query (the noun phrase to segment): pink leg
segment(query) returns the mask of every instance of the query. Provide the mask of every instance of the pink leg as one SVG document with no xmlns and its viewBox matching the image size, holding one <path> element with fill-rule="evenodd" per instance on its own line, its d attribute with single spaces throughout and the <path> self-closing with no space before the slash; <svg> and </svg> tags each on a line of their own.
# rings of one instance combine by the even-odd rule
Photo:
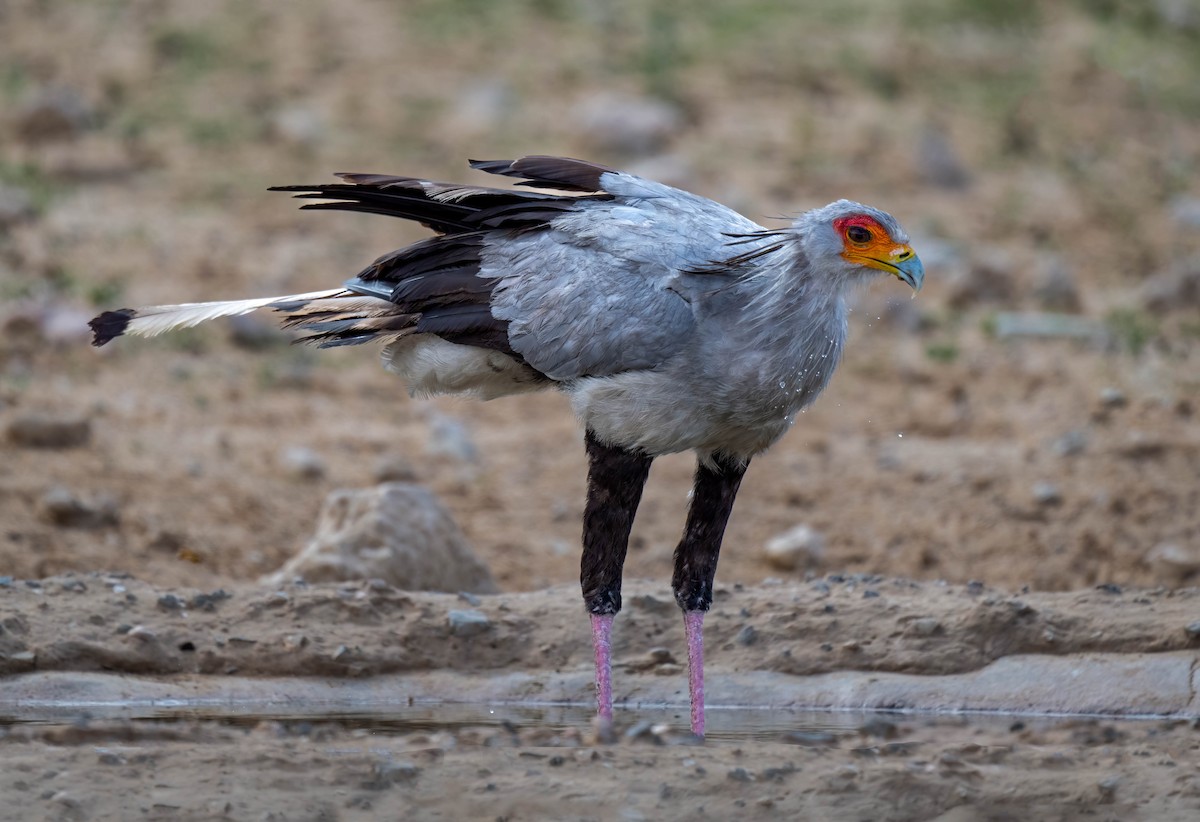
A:
<svg viewBox="0 0 1200 822">
<path fill-rule="evenodd" d="M 703 627 L 704 611 L 693 610 L 684 612 L 688 659 L 689 687 L 691 714 L 691 731 L 698 736 L 704 736 L 705 730 Z"/>
<path fill-rule="evenodd" d="M 591 620 L 594 651 L 597 712 L 600 721 L 611 723 L 613 717 L 611 671 L 611 633 L 614 616 L 610 614 L 606 615 L 591 614 Z"/>
</svg>

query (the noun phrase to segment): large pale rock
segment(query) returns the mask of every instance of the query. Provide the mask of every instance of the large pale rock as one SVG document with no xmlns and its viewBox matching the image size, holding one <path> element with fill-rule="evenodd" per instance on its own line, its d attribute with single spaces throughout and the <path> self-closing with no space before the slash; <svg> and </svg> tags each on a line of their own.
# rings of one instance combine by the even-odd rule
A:
<svg viewBox="0 0 1200 822">
<path fill-rule="evenodd" d="M 498 590 L 488 567 L 475 556 L 451 516 L 430 491 L 413 483 L 393 482 L 366 489 L 339 489 L 328 495 L 319 516 L 316 533 L 303 551 L 263 581 L 274 586 L 300 577 L 309 582 L 379 579 L 399 588 L 413 590 L 490 593 Z"/>
</svg>

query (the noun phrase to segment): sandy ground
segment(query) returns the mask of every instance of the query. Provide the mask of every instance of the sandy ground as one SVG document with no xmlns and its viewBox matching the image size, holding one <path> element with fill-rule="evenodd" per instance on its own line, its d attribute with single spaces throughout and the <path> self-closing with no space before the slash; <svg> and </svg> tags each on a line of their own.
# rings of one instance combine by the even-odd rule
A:
<svg viewBox="0 0 1200 822">
<path fill-rule="evenodd" d="M 841 3 L 698 5 L 686 16 L 615 2 L 612 15 L 562 3 L 344 3 L 228 4 L 218 12 L 185 2 L 12 3 L 0 4 L 0 713 L 0 819 L 709 818 L 796 816 L 815 819 L 1194 819 L 1200 807 L 1195 665 L 1200 639 L 1200 331 L 1198 35 L 1181 4 L 978 3 L 870 4 L 871 15 L 846 17 Z M 410 400 L 369 349 L 316 353 L 291 346 L 263 320 L 90 349 L 84 323 L 101 308 L 326 289 L 421 231 L 370 216 L 302 214 L 266 185 L 317 182 L 342 169 L 465 178 L 463 159 L 540 152 L 584 156 L 662 177 L 766 220 L 848 195 L 900 216 L 929 270 L 917 300 L 882 282 L 857 301 L 846 358 L 827 392 L 748 473 L 727 536 L 709 634 L 714 733 L 703 747 L 681 735 L 682 631 L 667 587 L 694 464 L 687 454 L 656 461 L 625 566 L 630 594 L 617 630 L 621 711 L 614 743 L 599 739 L 588 721 L 590 647 L 575 585 L 584 485 L 583 439 L 562 397 L 548 394 L 484 403 Z M 257 583 L 303 546 L 330 490 L 369 487 L 400 463 L 447 505 L 503 593 L 472 601 L 363 583 L 278 589 Z M 822 534 L 824 550 L 788 569 L 768 561 L 765 541 L 801 523 Z M 1091 718 L 957 718 L 924 710 L 1093 712 Z M 487 615 L 486 631 L 454 636 L 447 615 L 462 608 Z M 1058 328 L 1050 336 L 1010 333 L 1015 314 Z M 626 114 L 649 102 L 670 127 L 629 124 Z M 876 721 L 845 709 L 918 708 Z"/>
<path fill-rule="evenodd" d="M 708 621 L 711 734 L 702 746 L 687 734 L 686 677 L 674 654 L 683 639 L 676 608 L 653 584 L 634 584 L 614 645 L 618 718 L 609 737 L 588 723 L 586 706 L 590 698 L 591 663 L 585 623 L 567 589 L 477 598 L 403 592 L 375 583 L 165 592 L 126 576 L 91 574 L 10 584 L 1 589 L 0 674 L 7 675 L 0 713 L 14 722 L 2 730 L 4 818 L 212 818 L 679 819 L 699 817 L 917 819 L 1187 819 L 1200 811 L 1200 654 L 1187 627 L 1197 614 L 1200 591 L 1102 591 L 1026 594 L 880 578 L 822 578 L 803 585 L 720 588 Z M 455 628 L 450 613 L 464 608 L 483 614 L 488 622 L 468 633 Z M 1057 719 L 994 711 L 1013 708 L 1077 716 Z"/>
</svg>

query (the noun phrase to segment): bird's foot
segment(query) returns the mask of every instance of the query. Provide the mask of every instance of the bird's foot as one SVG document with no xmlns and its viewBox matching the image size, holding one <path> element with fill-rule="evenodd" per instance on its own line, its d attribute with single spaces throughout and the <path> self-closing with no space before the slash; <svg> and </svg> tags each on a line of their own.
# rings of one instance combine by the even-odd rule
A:
<svg viewBox="0 0 1200 822">
<path fill-rule="evenodd" d="M 691 714 L 691 730 L 696 736 L 703 737 L 705 732 L 704 679 L 703 622 L 705 612 L 700 610 L 684 611 L 684 619 L 687 644 L 689 687 Z"/>
</svg>

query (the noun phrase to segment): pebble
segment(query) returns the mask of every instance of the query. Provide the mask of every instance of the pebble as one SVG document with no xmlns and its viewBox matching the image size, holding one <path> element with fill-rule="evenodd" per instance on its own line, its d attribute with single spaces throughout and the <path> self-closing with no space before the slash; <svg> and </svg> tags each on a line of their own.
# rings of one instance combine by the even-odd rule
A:
<svg viewBox="0 0 1200 822">
<path fill-rule="evenodd" d="M 977 256 L 966 266 L 954 270 L 946 279 L 943 289 L 947 302 L 952 308 L 963 309 L 984 302 L 1008 304 L 1015 300 L 1016 294 L 1014 275 L 1014 265 L 1009 255 L 1002 250 L 993 248 L 980 248 Z"/>
<path fill-rule="evenodd" d="M 129 630 L 126 634 L 128 637 L 133 638 L 146 643 L 157 641 L 157 634 L 153 631 L 141 625 L 136 625 Z"/>
<path fill-rule="evenodd" d="M 103 499 L 95 501 L 85 501 L 80 499 L 71 491 L 62 487 L 55 487 L 48 490 L 39 501 L 38 512 L 42 520 L 56 526 L 74 528 L 96 528 L 114 526 L 120 522 L 116 502 L 111 499 Z"/>
<path fill-rule="evenodd" d="M 498 77 L 477 77 L 475 81 L 460 88 L 453 99 L 445 121 L 448 132 L 458 135 L 467 134 L 480 138 L 495 131 L 504 124 L 506 119 L 513 116 L 513 112 L 521 110 L 521 102 L 508 81 Z"/>
<path fill-rule="evenodd" d="M 32 196 L 24 189 L 8 185 L 0 184 L 0 228 L 8 228 L 34 215 L 35 211 Z"/>
<path fill-rule="evenodd" d="M 1048 481 L 1041 481 L 1034 484 L 1031 490 L 1032 497 L 1037 504 L 1045 506 L 1053 506 L 1061 504 L 1063 500 L 1062 492 L 1057 485 Z"/>
<path fill-rule="evenodd" d="M 430 414 L 429 424 L 430 430 L 426 445 L 426 452 L 432 456 L 448 456 L 466 463 L 475 464 L 480 460 L 479 451 L 467 423 L 457 418 L 435 412 Z"/>
<path fill-rule="evenodd" d="M 291 446 L 286 448 L 281 452 L 279 460 L 281 465 L 288 474 L 294 478 L 311 481 L 322 479 L 326 473 L 326 465 L 320 456 L 312 449 L 305 446 Z"/>
<path fill-rule="evenodd" d="M 229 598 L 231 596 L 221 588 L 210 593 L 203 593 L 193 596 L 189 603 L 191 608 L 197 610 L 201 610 L 209 612 L 214 611 L 217 603 Z"/>
<path fill-rule="evenodd" d="M 1200 619 L 1187 625 L 1184 630 L 1190 639 L 1195 640 L 1200 639 Z"/>
<path fill-rule="evenodd" d="M 1033 288 L 1033 293 L 1043 309 L 1050 311 L 1059 311 L 1072 313 L 1080 311 L 1082 305 L 1074 275 L 1062 258 L 1056 255 L 1045 255 L 1039 262 L 1035 269 Z"/>
<path fill-rule="evenodd" d="M 377 764 L 374 769 L 376 777 L 386 782 L 394 784 L 410 782 L 416 779 L 421 772 L 420 768 L 410 761 L 398 761 Z"/>
<path fill-rule="evenodd" d="M 641 594 L 630 598 L 630 603 L 639 610 L 649 614 L 666 615 L 678 615 L 678 606 L 672 601 L 660 598 L 650 594 Z"/>
<path fill-rule="evenodd" d="M 995 316 L 994 331 L 998 338 L 1075 339 L 1094 342 L 1098 344 L 1107 342 L 1110 338 L 1110 333 L 1103 323 L 1076 315 L 1051 312 L 998 312 Z"/>
<path fill-rule="evenodd" d="M 899 734 L 899 729 L 895 723 L 881 718 L 874 718 L 869 720 L 857 729 L 861 735 L 877 738 L 886 739 L 895 739 Z"/>
<path fill-rule="evenodd" d="M 751 625 L 745 625 L 739 632 L 735 638 L 735 642 L 740 646 L 747 647 L 754 645 L 758 641 L 759 632 Z"/>
<path fill-rule="evenodd" d="M 1194 229 L 1200 229 L 1200 197 L 1181 195 L 1174 198 L 1169 205 L 1169 209 L 1172 219 L 1184 226 Z"/>
<path fill-rule="evenodd" d="M 1128 403 L 1126 395 L 1118 388 L 1109 386 L 1101 390 L 1099 397 L 1101 404 L 1106 408 L 1113 409 L 1125 407 Z"/>
<path fill-rule="evenodd" d="M 969 184 L 970 176 L 948 134 L 940 128 L 931 125 L 924 128 L 917 141 L 916 164 L 918 172 L 926 183 L 948 189 L 961 189 Z"/>
<path fill-rule="evenodd" d="M 1155 311 L 1175 311 L 1193 309 L 1200 305 L 1200 255 L 1178 261 L 1166 270 L 1153 276 L 1144 282 L 1141 288 L 1141 301 L 1146 308 Z"/>
<path fill-rule="evenodd" d="M 88 444 L 91 434 L 91 422 L 85 418 L 37 413 L 32 413 L 12 418 L 7 427 L 7 439 L 15 446 L 29 448 L 66 449 L 82 447 Z"/>
<path fill-rule="evenodd" d="M 259 351 L 274 347 L 282 346 L 288 342 L 288 338 L 279 332 L 275 325 L 260 317 L 250 314 L 231 316 L 228 323 L 229 339 L 236 346 L 245 350 Z"/>
<path fill-rule="evenodd" d="M 663 664 L 677 662 L 669 649 L 662 647 L 653 647 L 647 653 L 647 658 L 651 664 Z"/>
<path fill-rule="evenodd" d="M 632 155 L 647 155 L 661 150 L 683 127 L 683 114 L 671 103 L 649 97 L 600 91 L 577 104 L 567 121 L 577 124 L 581 135 L 594 147 L 602 152 Z"/>
<path fill-rule="evenodd" d="M 764 546 L 763 555 L 767 562 L 774 567 L 781 570 L 795 570 L 801 567 L 819 563 L 824 556 L 825 542 L 823 535 L 808 525 L 800 524 L 787 531 L 768 539 Z"/>
<path fill-rule="evenodd" d="M 167 610 L 181 610 L 184 606 L 184 601 L 174 594 L 169 593 L 163 595 L 158 598 L 157 603 L 158 607 Z"/>
<path fill-rule="evenodd" d="M 922 637 L 930 637 L 939 635 L 944 633 L 944 627 L 939 619 L 932 617 L 921 617 L 911 622 L 909 626 L 909 633 L 915 636 Z"/>
<path fill-rule="evenodd" d="M 489 631 L 491 627 L 490 619 L 484 613 L 474 610 L 450 610 L 447 616 L 447 623 L 452 635 L 465 638 L 473 637 Z"/>
<path fill-rule="evenodd" d="M 784 734 L 782 739 L 784 743 L 808 747 L 833 747 L 839 744 L 838 736 L 830 732 L 812 731 L 795 731 Z"/>
<path fill-rule="evenodd" d="M 754 781 L 752 776 L 745 768 L 737 767 L 728 771 L 727 778 L 733 781 L 744 782 L 749 782 Z"/>
<path fill-rule="evenodd" d="M 630 727 L 624 734 L 625 741 L 636 743 L 647 743 L 655 745 L 665 745 L 664 735 L 668 731 L 667 726 L 646 721 L 641 721 Z"/>
<path fill-rule="evenodd" d="M 12 120 L 17 134 L 23 139 L 30 142 L 39 142 L 76 137 L 93 124 L 95 117 L 91 107 L 77 91 L 66 87 L 47 87 L 34 92 L 18 108 Z"/>
<path fill-rule="evenodd" d="M 1146 555 L 1145 559 L 1157 572 L 1166 576 L 1176 582 L 1181 581 L 1200 571 L 1200 550 L 1190 550 L 1181 544 L 1170 542 L 1156 544 Z"/>
<path fill-rule="evenodd" d="M 1049 447 L 1055 455 L 1062 457 L 1077 456 L 1086 450 L 1088 442 L 1088 436 L 1085 431 L 1076 429 L 1065 433 L 1054 440 Z"/>
<path fill-rule="evenodd" d="M 291 105 L 278 110 L 271 115 L 269 122 L 269 128 L 271 136 L 282 142 L 300 149 L 312 150 L 325 140 L 327 133 L 325 118 L 316 109 L 301 105 Z"/>
<path fill-rule="evenodd" d="M 393 455 L 380 458 L 376 463 L 373 469 L 373 478 L 376 483 L 399 482 L 414 482 L 418 481 L 418 475 L 412 463 L 400 456 Z"/>
</svg>

